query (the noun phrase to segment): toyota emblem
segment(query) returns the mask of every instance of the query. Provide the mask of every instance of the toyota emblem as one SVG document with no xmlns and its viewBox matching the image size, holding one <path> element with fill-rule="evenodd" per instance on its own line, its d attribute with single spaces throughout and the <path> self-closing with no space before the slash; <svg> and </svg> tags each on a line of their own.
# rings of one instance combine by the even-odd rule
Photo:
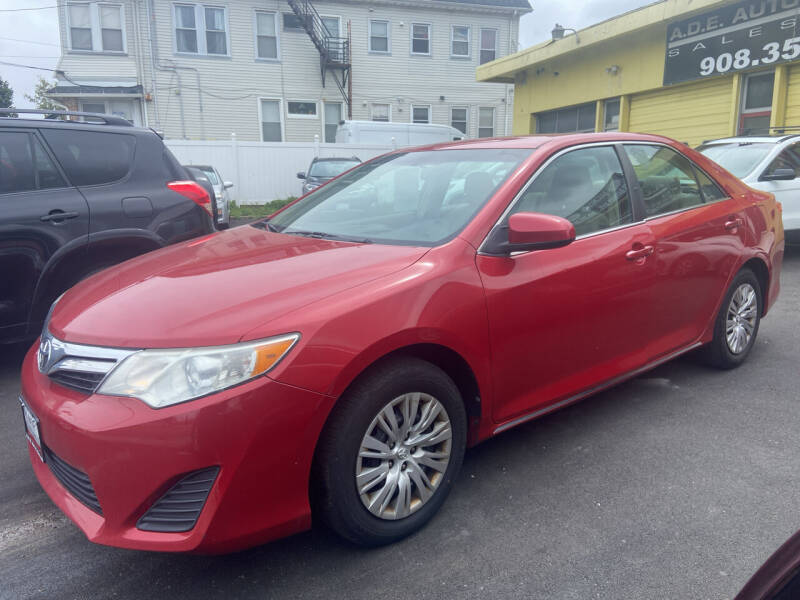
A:
<svg viewBox="0 0 800 600">
<path fill-rule="evenodd" d="M 44 373 L 46 367 L 50 361 L 52 349 L 52 345 L 50 339 L 44 339 L 40 344 L 38 351 L 37 359 L 39 370 Z"/>
</svg>

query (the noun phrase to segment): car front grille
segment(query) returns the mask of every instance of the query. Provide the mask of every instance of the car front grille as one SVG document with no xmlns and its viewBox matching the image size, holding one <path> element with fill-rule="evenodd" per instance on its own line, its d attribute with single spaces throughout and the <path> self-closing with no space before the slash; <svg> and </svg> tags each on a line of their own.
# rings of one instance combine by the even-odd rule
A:
<svg viewBox="0 0 800 600">
<path fill-rule="evenodd" d="M 85 345 L 63 342 L 45 330 L 42 334 L 37 354 L 38 369 L 59 385 L 88 394 L 94 393 L 110 371 L 119 363 L 138 350 Z"/>
<path fill-rule="evenodd" d="M 104 377 L 104 373 L 91 373 L 79 371 L 65 370 L 59 370 L 49 374 L 51 380 L 65 387 L 71 388 L 89 394 L 94 392 Z"/>
<path fill-rule="evenodd" d="M 103 515 L 102 510 L 91 482 L 87 474 L 72 466 L 52 452 L 48 447 L 44 446 L 43 451 L 46 463 L 49 467 L 52 473 L 65 489 L 86 506 L 98 514 Z"/>
<path fill-rule="evenodd" d="M 137 528 L 141 530 L 159 532 L 182 532 L 192 530 L 202 510 L 219 471 L 219 467 L 212 467 L 193 472 L 185 476 L 169 489 L 138 521 Z"/>
</svg>

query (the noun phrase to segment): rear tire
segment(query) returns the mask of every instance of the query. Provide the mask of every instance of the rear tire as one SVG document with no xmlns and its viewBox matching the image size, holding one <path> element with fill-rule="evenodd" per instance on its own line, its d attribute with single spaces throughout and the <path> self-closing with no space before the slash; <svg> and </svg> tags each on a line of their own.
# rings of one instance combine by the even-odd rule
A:
<svg viewBox="0 0 800 600">
<path fill-rule="evenodd" d="M 744 268 L 737 274 L 724 298 L 715 322 L 713 341 L 703 350 L 706 362 L 719 369 L 734 369 L 745 361 L 754 346 L 757 337 L 763 306 L 761 286 L 755 274 L 751 270 Z"/>
<path fill-rule="evenodd" d="M 456 385 L 442 370 L 423 360 L 409 357 L 390 360 L 375 367 L 354 384 L 339 401 L 320 439 L 312 475 L 312 500 L 315 512 L 338 534 L 355 543 L 366 546 L 379 546 L 400 540 L 423 527 L 441 507 L 461 466 L 465 449 L 467 421 L 463 403 Z"/>
</svg>

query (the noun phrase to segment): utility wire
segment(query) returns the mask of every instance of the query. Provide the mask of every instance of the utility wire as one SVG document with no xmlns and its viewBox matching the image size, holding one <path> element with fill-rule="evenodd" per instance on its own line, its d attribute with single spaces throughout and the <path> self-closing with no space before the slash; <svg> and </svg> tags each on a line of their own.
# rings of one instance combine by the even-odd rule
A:
<svg viewBox="0 0 800 600">
<path fill-rule="evenodd" d="M 47 71 L 51 72 L 55 72 L 58 70 L 54 69 L 28 65 L 4 61 L 0 61 L 0 65 L 4 65 L 22 68 L 26 68 L 30 69 Z"/>
<path fill-rule="evenodd" d="M 62 46 L 60 44 L 30 40 L 25 40 L 6 37 L 0 37 L 0 41 L 11 41 L 15 42 L 33 44 L 40 45 L 44 45 L 58 47 L 60 48 Z"/>
<path fill-rule="evenodd" d="M 47 10 L 51 9 L 58 8 L 58 5 L 49 5 L 51 6 L 31 7 L 24 8 L 6 9 L 0 9 L 0 13 L 19 12 L 26 11 Z"/>
</svg>

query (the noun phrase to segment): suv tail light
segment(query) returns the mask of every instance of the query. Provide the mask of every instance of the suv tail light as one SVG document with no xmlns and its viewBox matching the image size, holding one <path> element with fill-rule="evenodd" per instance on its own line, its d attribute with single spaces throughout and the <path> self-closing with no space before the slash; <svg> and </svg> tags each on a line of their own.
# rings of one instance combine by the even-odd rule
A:
<svg viewBox="0 0 800 600">
<path fill-rule="evenodd" d="M 175 181 L 167 183 L 167 187 L 172 190 L 193 201 L 204 209 L 213 219 L 213 214 L 210 196 L 204 188 L 196 182 L 187 180 Z"/>
</svg>

